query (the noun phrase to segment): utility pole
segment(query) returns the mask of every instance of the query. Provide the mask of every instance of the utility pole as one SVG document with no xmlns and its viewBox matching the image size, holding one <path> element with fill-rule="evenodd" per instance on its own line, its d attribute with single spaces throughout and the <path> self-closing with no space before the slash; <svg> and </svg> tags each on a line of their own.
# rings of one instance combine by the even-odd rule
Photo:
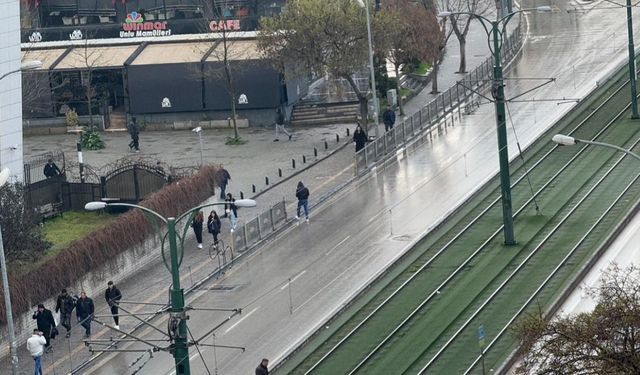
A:
<svg viewBox="0 0 640 375">
<path fill-rule="evenodd" d="M 171 309 L 170 311 L 172 323 L 178 322 L 177 331 L 169 332 L 175 336 L 174 341 L 173 354 L 175 363 L 176 375 L 190 375 L 190 368 L 188 346 L 187 327 L 186 316 L 184 306 L 184 292 L 180 285 L 179 263 L 178 258 L 176 231 L 176 220 L 172 217 L 167 218 L 168 235 L 170 246 L 172 284 L 170 293 L 171 297 Z"/>
<path fill-rule="evenodd" d="M 495 101 L 496 121 L 499 152 L 500 176 L 503 217 L 505 245 L 516 245 L 514 231 L 512 208 L 509 162 L 506 125 L 506 113 L 503 74 L 501 62 L 501 54 L 502 36 L 499 30 L 499 22 L 495 21 L 491 22 L 493 38 L 494 78 L 492 91 Z"/>
<path fill-rule="evenodd" d="M 628 61 L 631 92 L 632 115 L 631 116 L 632 119 L 636 119 L 640 118 L 638 111 L 637 91 L 636 82 L 636 72 L 635 51 L 633 37 L 632 8 L 631 0 L 626 0 L 627 25 L 628 27 Z"/>
<path fill-rule="evenodd" d="M 0 265 L 2 276 L 3 289 L 8 333 L 10 344 L 10 351 L 12 371 L 12 375 L 18 375 L 19 373 L 17 349 L 17 345 L 13 318 L 9 284 L 8 283 L 7 267 L 3 244 L 2 232 L 0 227 Z"/>
</svg>

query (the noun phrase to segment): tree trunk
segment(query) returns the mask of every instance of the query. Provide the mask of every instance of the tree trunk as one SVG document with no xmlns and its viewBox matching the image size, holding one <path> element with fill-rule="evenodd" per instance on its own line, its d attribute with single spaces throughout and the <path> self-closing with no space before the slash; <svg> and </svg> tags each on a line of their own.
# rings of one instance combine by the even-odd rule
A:
<svg viewBox="0 0 640 375">
<path fill-rule="evenodd" d="M 89 127 L 90 131 L 93 131 L 94 124 L 93 123 L 92 102 L 91 94 L 92 88 L 91 81 L 92 75 L 90 69 L 87 74 L 87 101 L 88 105 L 89 121 Z"/>
<path fill-rule="evenodd" d="M 459 42 L 460 54 L 460 64 L 457 73 L 466 73 L 466 38 L 467 37 L 463 36 L 459 38 L 458 37 Z"/>
<path fill-rule="evenodd" d="M 397 102 L 399 110 L 399 115 L 404 115 L 404 110 L 402 97 L 401 92 L 400 79 L 399 70 L 399 66 L 398 64 L 394 64 L 394 68 L 396 77 L 396 84 L 397 98 Z"/>
<path fill-rule="evenodd" d="M 439 58 L 434 64 L 432 72 L 432 87 L 431 94 L 435 94 L 439 93 L 438 88 L 438 76 L 440 60 Z"/>
<path fill-rule="evenodd" d="M 347 75 L 343 75 L 342 78 L 346 79 L 350 85 L 357 97 L 359 102 L 361 119 L 363 128 L 368 135 L 368 101 L 367 96 L 360 91 L 352 77 L 353 76 Z M 375 95 L 375 91 L 373 94 Z M 377 125 L 377 119 L 376 122 Z"/>
</svg>

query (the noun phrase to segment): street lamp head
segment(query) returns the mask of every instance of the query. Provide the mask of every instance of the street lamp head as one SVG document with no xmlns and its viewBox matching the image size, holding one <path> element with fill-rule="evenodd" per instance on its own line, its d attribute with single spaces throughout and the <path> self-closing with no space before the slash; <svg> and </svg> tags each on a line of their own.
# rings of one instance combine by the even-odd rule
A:
<svg viewBox="0 0 640 375">
<path fill-rule="evenodd" d="M 357 3 L 359 7 L 364 8 L 365 8 L 365 4 L 363 0 L 355 0 L 356 4 Z"/>
<path fill-rule="evenodd" d="M 27 70 L 33 70 L 41 68 L 43 65 L 42 61 L 37 60 L 29 60 L 31 61 L 26 61 L 22 62 L 20 70 L 24 71 Z"/>
<path fill-rule="evenodd" d="M 0 187 L 1 187 L 7 182 L 10 175 L 10 171 L 9 168 L 5 168 L 0 171 Z"/>
<path fill-rule="evenodd" d="M 102 202 L 94 201 L 95 202 L 90 202 L 85 204 L 85 210 L 90 211 L 95 211 L 106 208 L 107 207 L 107 203 L 106 202 Z"/>
<path fill-rule="evenodd" d="M 535 8 L 538 12 L 551 12 L 552 10 L 551 6 L 545 5 L 547 6 L 539 6 Z"/>
<path fill-rule="evenodd" d="M 234 204 L 238 207 L 244 207 L 246 208 L 251 207 L 255 207 L 256 205 L 256 201 L 252 199 L 238 199 L 240 200 L 235 200 Z"/>
<path fill-rule="evenodd" d="M 552 137 L 552 141 L 560 145 L 567 146 L 575 145 L 578 141 L 573 137 L 561 134 L 557 134 Z"/>
<path fill-rule="evenodd" d="M 445 18 L 452 15 L 453 13 L 449 11 L 441 11 L 443 12 L 439 12 L 437 15 L 438 18 Z"/>
</svg>

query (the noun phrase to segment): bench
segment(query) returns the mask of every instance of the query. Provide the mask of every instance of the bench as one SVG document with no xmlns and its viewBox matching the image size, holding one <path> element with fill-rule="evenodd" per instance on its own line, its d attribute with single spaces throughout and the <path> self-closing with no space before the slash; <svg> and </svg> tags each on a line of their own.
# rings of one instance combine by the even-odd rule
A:
<svg viewBox="0 0 640 375">
<path fill-rule="evenodd" d="M 43 224 L 47 219 L 53 218 L 57 216 L 62 216 L 63 212 L 63 207 L 61 202 L 57 202 L 55 203 L 50 203 L 37 207 L 37 211 L 40 216 Z"/>
</svg>

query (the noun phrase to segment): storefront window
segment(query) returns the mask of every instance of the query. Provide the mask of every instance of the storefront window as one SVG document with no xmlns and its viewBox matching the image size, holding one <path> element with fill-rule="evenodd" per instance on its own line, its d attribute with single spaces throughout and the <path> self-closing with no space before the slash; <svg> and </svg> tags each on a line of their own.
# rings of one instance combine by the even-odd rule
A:
<svg viewBox="0 0 640 375">
<path fill-rule="evenodd" d="M 204 18 L 204 9 L 203 5 L 200 1 L 196 0 L 165 0 L 166 14 L 167 20 L 194 19 L 200 19 Z"/>
<path fill-rule="evenodd" d="M 134 11 L 140 13 L 145 21 L 151 21 L 164 20 L 166 19 L 165 15 L 164 4 L 164 0 L 134 0 L 126 2 L 127 13 Z"/>
<path fill-rule="evenodd" d="M 78 3 L 79 8 L 78 11 L 78 19 L 80 25 L 91 24 L 111 24 L 117 22 L 115 4 L 110 0 L 79 0 Z"/>
</svg>

